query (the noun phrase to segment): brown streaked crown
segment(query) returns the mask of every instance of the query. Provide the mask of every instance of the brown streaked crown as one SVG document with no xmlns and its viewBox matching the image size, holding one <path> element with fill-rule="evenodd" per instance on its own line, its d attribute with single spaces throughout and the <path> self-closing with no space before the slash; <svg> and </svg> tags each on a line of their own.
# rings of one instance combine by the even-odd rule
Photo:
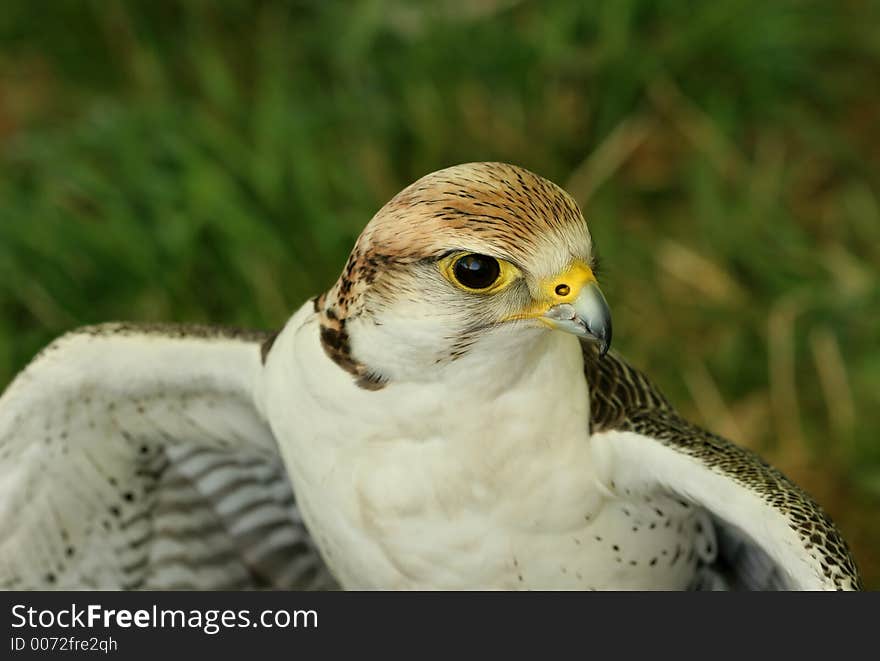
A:
<svg viewBox="0 0 880 661">
<path fill-rule="evenodd" d="M 452 167 L 429 174 L 409 186 L 389 201 L 376 215 L 366 229 L 362 238 L 383 252 L 419 258 L 440 254 L 469 234 L 478 235 L 480 239 L 498 245 L 515 260 L 526 263 L 547 235 L 566 236 L 573 225 L 582 225 L 584 220 L 575 202 L 566 192 L 551 182 L 522 168 L 502 163 L 471 163 Z"/>
</svg>

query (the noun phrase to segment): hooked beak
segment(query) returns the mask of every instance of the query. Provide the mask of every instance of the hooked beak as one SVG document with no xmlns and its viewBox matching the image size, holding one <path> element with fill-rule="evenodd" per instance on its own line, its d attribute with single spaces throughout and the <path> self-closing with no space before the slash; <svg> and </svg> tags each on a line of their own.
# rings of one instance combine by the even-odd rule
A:
<svg viewBox="0 0 880 661">
<path fill-rule="evenodd" d="M 581 337 L 593 339 L 599 343 L 600 355 L 605 355 L 610 347 L 612 338 L 612 324 L 610 310 L 604 296 L 594 279 L 584 285 L 572 300 L 554 305 L 548 309 L 542 318 L 553 328 Z"/>
<path fill-rule="evenodd" d="M 529 308 L 518 314 L 511 316 L 506 320 L 527 319 L 537 320 L 551 328 L 570 333 L 579 337 L 595 340 L 599 344 L 600 355 L 605 355 L 610 347 L 612 338 L 612 325 L 609 307 L 599 287 L 592 269 L 583 261 L 575 261 L 566 271 L 539 283 L 540 294 Z"/>
</svg>

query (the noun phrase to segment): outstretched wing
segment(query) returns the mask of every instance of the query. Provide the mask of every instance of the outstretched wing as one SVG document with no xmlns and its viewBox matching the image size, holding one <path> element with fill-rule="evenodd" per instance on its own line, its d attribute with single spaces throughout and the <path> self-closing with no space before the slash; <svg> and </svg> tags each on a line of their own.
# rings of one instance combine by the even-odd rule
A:
<svg viewBox="0 0 880 661">
<path fill-rule="evenodd" d="M 261 345 L 268 335 L 193 326 L 141 326 L 109 324 L 73 331 L 50 345 L 14 381 L 0 399 L 0 586 L 7 588 L 143 588 L 200 589 L 332 587 L 333 583 L 299 516 L 275 440 L 253 398 L 261 367 Z"/>
<path fill-rule="evenodd" d="M 792 482 L 753 453 L 683 420 L 644 375 L 612 353 L 600 358 L 594 346 L 584 343 L 585 374 L 590 387 L 591 437 L 606 483 L 635 492 L 663 491 L 704 508 L 714 525 L 719 548 L 715 562 L 700 569 L 700 589 L 861 589 L 857 569 L 845 542 L 832 522 L 816 503 Z"/>
</svg>

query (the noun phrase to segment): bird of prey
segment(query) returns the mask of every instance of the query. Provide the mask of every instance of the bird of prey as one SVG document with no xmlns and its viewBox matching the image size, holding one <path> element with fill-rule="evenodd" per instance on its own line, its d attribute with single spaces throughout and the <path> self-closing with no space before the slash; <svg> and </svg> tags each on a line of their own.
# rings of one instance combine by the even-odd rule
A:
<svg viewBox="0 0 880 661">
<path fill-rule="evenodd" d="M 609 348 L 612 333 L 609 308 L 596 282 L 594 245 L 586 221 L 572 198 L 558 186 L 520 167 L 499 163 L 469 163 L 434 172 L 411 184 L 386 204 L 365 227 L 335 285 L 300 308 L 277 334 L 181 326 L 100 325 L 75 331 L 50 344 L 14 381 L 0 399 L 0 586 L 24 588 L 654 589 L 860 589 L 858 570 L 837 528 L 807 494 L 754 454 L 686 421 L 644 375 Z"/>
</svg>

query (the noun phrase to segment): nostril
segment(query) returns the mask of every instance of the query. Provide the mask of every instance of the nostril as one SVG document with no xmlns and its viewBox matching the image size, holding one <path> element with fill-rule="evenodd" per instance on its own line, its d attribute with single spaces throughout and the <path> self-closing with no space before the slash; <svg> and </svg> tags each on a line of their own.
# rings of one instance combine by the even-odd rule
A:
<svg viewBox="0 0 880 661">
<path fill-rule="evenodd" d="M 569 295 L 570 291 L 570 287 L 566 284 L 559 284 L 555 289 L 556 294 L 560 296 L 565 296 Z"/>
</svg>

